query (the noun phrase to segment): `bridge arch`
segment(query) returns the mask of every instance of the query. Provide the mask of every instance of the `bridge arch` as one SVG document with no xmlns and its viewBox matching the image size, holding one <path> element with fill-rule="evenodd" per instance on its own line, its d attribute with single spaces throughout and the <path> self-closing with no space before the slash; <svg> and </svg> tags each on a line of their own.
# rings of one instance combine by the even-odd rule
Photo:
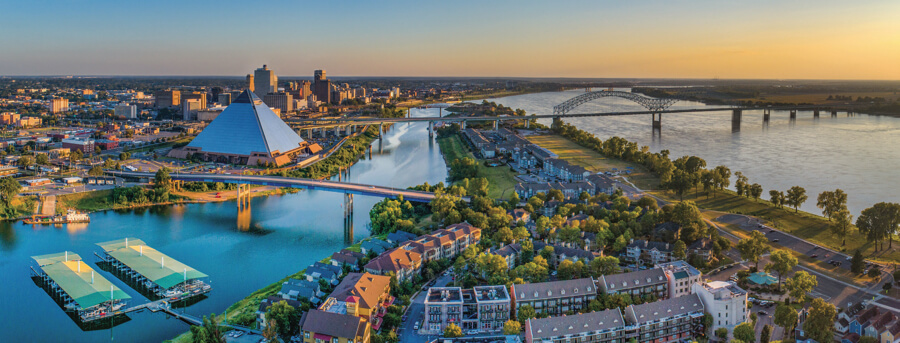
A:
<svg viewBox="0 0 900 343">
<path fill-rule="evenodd" d="M 598 99 L 606 97 L 617 97 L 627 99 L 639 104 L 651 111 L 660 111 L 666 109 L 678 100 L 669 98 L 663 99 L 647 97 L 636 93 L 619 91 L 605 91 L 599 91 L 587 92 L 572 98 L 560 104 L 553 107 L 553 114 L 558 115 L 566 114 L 575 108 L 585 103 Z"/>
</svg>

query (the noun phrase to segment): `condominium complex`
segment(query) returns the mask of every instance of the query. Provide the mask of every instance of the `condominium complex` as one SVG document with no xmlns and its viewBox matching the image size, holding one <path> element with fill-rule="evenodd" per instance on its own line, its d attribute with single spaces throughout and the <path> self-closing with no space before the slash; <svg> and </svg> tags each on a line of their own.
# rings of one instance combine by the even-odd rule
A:
<svg viewBox="0 0 900 343">
<path fill-rule="evenodd" d="M 434 287 L 429 289 L 425 301 L 425 319 L 423 328 L 430 332 L 440 332 L 450 324 L 456 324 L 464 330 L 478 330 L 482 332 L 496 332 L 501 331 L 505 322 L 510 319 L 510 297 L 505 286 L 477 286 L 472 289 L 462 289 L 458 287 Z"/>
<path fill-rule="evenodd" d="M 536 313 L 546 313 L 553 316 L 579 311 L 586 307 L 589 302 L 597 298 L 597 290 L 593 278 L 582 278 L 583 279 L 524 284 L 513 284 L 511 293 L 514 304 L 516 310 L 527 305 L 533 307 Z"/>
<path fill-rule="evenodd" d="M 621 293 L 633 296 L 646 296 L 653 295 L 659 299 L 663 299 L 668 297 L 668 280 L 664 271 L 658 268 L 652 268 L 628 273 L 603 275 L 597 280 L 598 289 L 607 294 L 617 294 Z"/>
<path fill-rule="evenodd" d="M 525 324 L 525 342 L 530 343 L 596 342 L 601 343 L 625 343 L 632 339 L 642 343 L 646 342 L 651 343 L 674 342 L 693 338 L 699 332 L 703 330 L 701 321 L 704 314 L 704 305 L 696 295 L 682 297 L 638 305 L 630 305 L 621 312 L 616 308 L 603 311 L 538 319 L 529 319 Z"/>
<path fill-rule="evenodd" d="M 686 262 L 680 260 L 656 265 L 655 268 L 663 270 L 668 281 L 668 298 L 674 298 L 690 294 L 692 293 L 692 285 L 700 281 L 702 275 L 701 272 Z"/>
<path fill-rule="evenodd" d="M 737 324 L 747 321 L 748 317 L 747 301 L 748 295 L 746 291 L 737 286 L 734 282 L 726 281 L 714 281 L 705 283 L 702 282 L 694 283 L 692 287 L 693 292 L 702 300 L 706 308 L 706 312 L 713 316 L 713 325 L 710 331 L 714 331 L 720 328 L 726 328 L 731 332 Z"/>
<path fill-rule="evenodd" d="M 381 254 L 365 265 L 364 269 L 368 272 L 381 275 L 385 275 L 391 272 L 395 273 L 400 280 L 408 280 L 416 274 L 423 263 L 444 258 L 453 259 L 470 245 L 479 243 L 481 236 L 481 230 L 467 223 L 452 224 L 445 229 L 437 230 L 428 235 L 424 235 L 408 241 L 396 248 Z"/>
</svg>

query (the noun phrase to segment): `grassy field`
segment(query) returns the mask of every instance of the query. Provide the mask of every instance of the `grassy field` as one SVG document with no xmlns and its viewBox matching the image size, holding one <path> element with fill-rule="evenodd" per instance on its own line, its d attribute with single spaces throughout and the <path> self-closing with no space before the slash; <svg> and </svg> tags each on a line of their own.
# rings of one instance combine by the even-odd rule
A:
<svg viewBox="0 0 900 343">
<path fill-rule="evenodd" d="M 601 172 L 610 171 L 614 168 L 622 170 L 632 166 L 633 172 L 627 178 L 641 189 L 653 189 L 658 188 L 659 180 L 641 165 L 616 159 L 608 158 L 595 151 L 584 147 L 566 138 L 559 135 L 551 134 L 553 135 L 539 135 L 525 136 L 529 141 L 549 150 L 558 155 L 562 159 L 594 172 Z"/>
<path fill-rule="evenodd" d="M 75 209 L 89 212 L 102 210 L 112 208 L 113 204 L 108 201 L 111 190 L 101 190 L 97 191 L 76 193 L 57 196 L 57 213 L 65 213 L 65 209 Z"/>
<path fill-rule="evenodd" d="M 506 199 L 513 193 L 515 185 L 519 182 L 515 178 L 516 174 L 506 166 L 490 167 L 484 165 L 482 160 L 478 160 L 478 165 L 477 176 L 486 178 L 490 181 L 488 192 L 488 196 L 496 199 Z M 461 140 L 457 134 L 452 136 L 438 139 L 439 146 L 443 155 L 448 164 L 455 159 L 466 157 L 475 158 L 473 154 L 469 151 L 467 147 Z"/>
</svg>

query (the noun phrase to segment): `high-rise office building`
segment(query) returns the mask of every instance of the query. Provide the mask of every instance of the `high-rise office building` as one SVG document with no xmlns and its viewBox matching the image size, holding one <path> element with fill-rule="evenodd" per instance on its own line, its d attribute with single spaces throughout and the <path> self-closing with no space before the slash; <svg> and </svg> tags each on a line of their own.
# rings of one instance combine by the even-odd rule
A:
<svg viewBox="0 0 900 343">
<path fill-rule="evenodd" d="M 183 92 L 181 95 L 181 100 L 191 99 L 195 99 L 199 101 L 200 109 L 205 109 L 208 107 L 207 100 L 207 93 L 200 91 L 192 91 L 190 92 Z"/>
<path fill-rule="evenodd" d="M 136 106 L 126 103 L 121 103 L 114 108 L 114 112 L 115 116 L 120 117 L 128 118 L 129 119 L 133 119 L 137 118 Z"/>
<path fill-rule="evenodd" d="M 177 107 L 181 105 L 181 91 L 177 90 L 166 90 L 162 91 L 157 91 L 155 94 L 156 108 L 166 108 Z"/>
<path fill-rule="evenodd" d="M 247 86 L 250 91 L 253 92 L 255 91 L 254 79 L 254 75 L 252 74 L 247 74 L 246 77 L 246 79 L 248 86 Z"/>
<path fill-rule="evenodd" d="M 182 110 L 183 120 L 187 121 L 189 120 L 193 120 L 197 119 L 197 112 L 202 109 L 201 104 L 199 99 L 184 98 L 182 104 Z"/>
<path fill-rule="evenodd" d="M 279 92 L 275 93 L 269 93 L 263 98 L 263 102 L 270 107 L 280 109 L 282 114 L 286 114 L 294 110 L 294 105 L 293 96 L 286 92 Z"/>
<path fill-rule="evenodd" d="M 55 98 L 50 100 L 50 112 L 53 113 L 59 113 L 63 112 L 68 111 L 69 107 L 68 101 L 67 99 L 59 98 Z"/>
<path fill-rule="evenodd" d="M 254 88 L 253 90 L 257 97 L 262 98 L 269 93 L 275 93 L 277 90 L 277 77 L 272 70 L 268 69 L 266 64 L 262 66 L 264 67 L 254 70 Z"/>
<path fill-rule="evenodd" d="M 218 99 L 217 99 L 220 106 L 227 106 L 231 104 L 232 97 L 232 93 L 222 93 L 218 95 Z"/>
<path fill-rule="evenodd" d="M 316 96 L 318 101 L 326 103 L 331 103 L 332 98 L 331 93 L 332 90 L 331 83 L 326 77 L 326 70 L 314 70 L 314 77 L 313 92 Z"/>
</svg>

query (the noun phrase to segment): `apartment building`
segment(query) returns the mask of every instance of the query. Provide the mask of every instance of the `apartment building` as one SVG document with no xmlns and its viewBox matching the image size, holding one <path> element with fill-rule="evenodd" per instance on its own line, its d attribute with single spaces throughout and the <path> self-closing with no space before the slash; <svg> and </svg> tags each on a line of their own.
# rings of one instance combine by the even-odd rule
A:
<svg viewBox="0 0 900 343">
<path fill-rule="evenodd" d="M 692 293 L 692 285 L 701 281 L 702 273 L 691 265 L 684 261 L 680 260 L 656 265 L 655 267 L 663 270 L 668 281 L 668 298 L 674 298 L 687 295 Z"/>
<path fill-rule="evenodd" d="M 702 319 L 705 313 L 703 303 L 698 295 L 694 294 L 686 296 L 637 305 L 631 305 L 625 308 L 624 313 L 626 324 L 624 341 L 634 338 L 639 342 L 647 342 L 658 343 L 679 341 L 693 338 L 697 333 L 702 331 Z"/>
<path fill-rule="evenodd" d="M 479 243 L 481 236 L 481 229 L 475 227 L 467 223 L 451 224 L 446 229 L 437 230 L 430 234 L 421 236 L 413 240 L 406 242 L 405 245 L 413 248 L 411 250 L 420 254 L 425 262 L 445 258 L 454 258 L 470 245 Z"/>
<path fill-rule="evenodd" d="M 714 281 L 710 282 L 698 282 L 693 284 L 692 289 L 694 293 L 698 296 L 703 303 L 706 311 L 713 316 L 713 324 L 711 333 L 720 328 L 725 328 L 731 333 L 735 326 L 748 320 L 749 315 L 747 307 L 747 303 L 748 293 L 739 287 L 733 282 L 729 281 Z"/>
<path fill-rule="evenodd" d="M 573 315 L 535 319 L 529 319 L 525 324 L 525 343 L 533 343 L 589 342 L 596 343 L 624 343 L 625 321 L 619 309 L 609 309 L 609 310 Z"/>
<path fill-rule="evenodd" d="M 546 313 L 552 316 L 581 311 L 589 302 L 597 298 L 597 290 L 593 278 L 583 278 L 581 279 L 524 284 L 516 284 L 512 286 L 512 299 L 517 310 L 523 306 L 529 305 L 538 313 Z"/>
<path fill-rule="evenodd" d="M 484 333 L 502 332 L 503 324 L 510 319 L 511 299 L 505 286 L 477 286 L 471 289 L 462 289 L 458 287 L 434 287 L 429 289 L 425 302 L 425 319 L 423 327 L 428 332 L 440 333 L 451 323 L 459 326 L 464 330 L 475 330 Z"/>
<path fill-rule="evenodd" d="M 371 330 L 369 323 L 363 318 L 347 314 L 334 313 L 316 309 L 312 309 L 302 314 L 299 324 L 301 334 L 304 343 L 364 343 L 369 342 Z"/>
<path fill-rule="evenodd" d="M 597 281 L 597 289 L 607 294 L 628 294 L 632 296 L 646 296 L 653 295 L 659 299 L 664 299 L 668 297 L 668 280 L 663 269 L 652 268 L 628 273 L 602 275 Z"/>
<path fill-rule="evenodd" d="M 661 242 L 632 239 L 626 247 L 625 259 L 631 262 L 641 262 L 652 265 L 674 261 L 672 254 L 674 249 L 674 244 L 670 244 L 665 242 Z"/>
</svg>

